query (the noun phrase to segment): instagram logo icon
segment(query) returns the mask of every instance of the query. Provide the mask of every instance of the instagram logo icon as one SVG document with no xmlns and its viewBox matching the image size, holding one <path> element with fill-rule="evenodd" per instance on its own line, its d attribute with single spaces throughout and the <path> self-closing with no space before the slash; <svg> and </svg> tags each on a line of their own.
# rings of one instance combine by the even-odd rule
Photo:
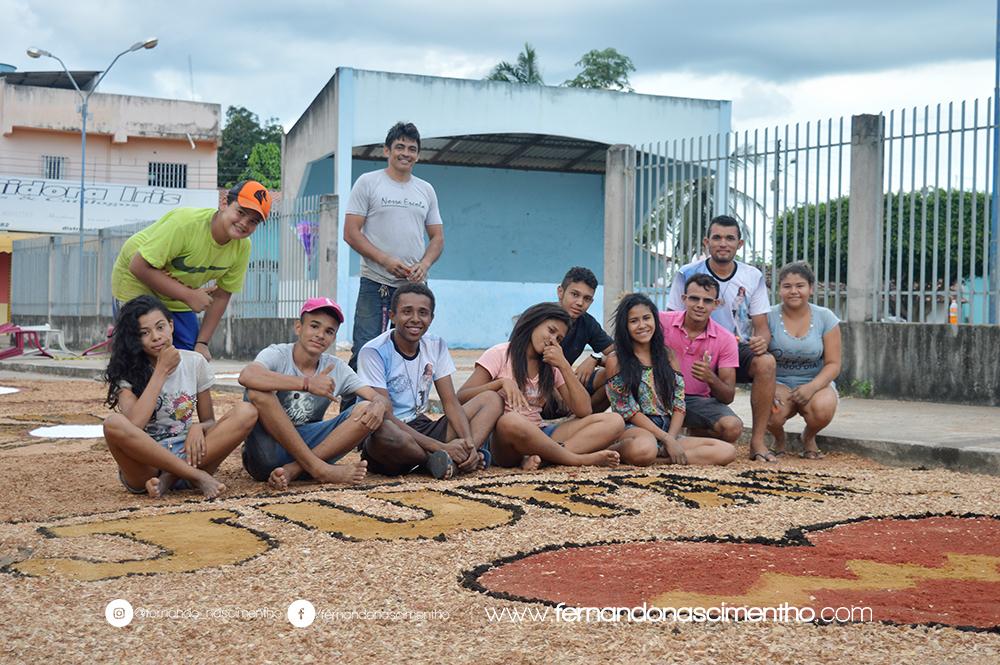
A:
<svg viewBox="0 0 1000 665">
<path fill-rule="evenodd" d="M 132 606 L 127 600 L 121 599 L 115 599 L 107 604 L 105 610 L 105 617 L 108 623 L 113 626 L 119 628 L 126 626 L 132 621 L 134 615 Z"/>
</svg>

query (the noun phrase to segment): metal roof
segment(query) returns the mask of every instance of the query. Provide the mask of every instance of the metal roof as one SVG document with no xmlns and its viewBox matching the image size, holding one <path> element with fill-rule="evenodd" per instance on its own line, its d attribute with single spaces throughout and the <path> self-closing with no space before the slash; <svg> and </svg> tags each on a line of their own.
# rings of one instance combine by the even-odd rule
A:
<svg viewBox="0 0 1000 665">
<path fill-rule="evenodd" d="M 535 134 L 479 134 L 421 139 L 421 163 L 528 170 L 557 171 L 583 173 L 604 173 L 608 144 L 559 136 Z M 382 144 L 354 147 L 353 156 L 359 159 L 383 159 Z"/>
<path fill-rule="evenodd" d="M 0 76 L 10 84 L 74 90 L 75 89 L 65 72 L 61 71 L 5 72 L 0 72 Z M 71 72 L 81 90 L 87 90 L 101 73 L 100 69 L 96 71 L 75 71 Z"/>
</svg>

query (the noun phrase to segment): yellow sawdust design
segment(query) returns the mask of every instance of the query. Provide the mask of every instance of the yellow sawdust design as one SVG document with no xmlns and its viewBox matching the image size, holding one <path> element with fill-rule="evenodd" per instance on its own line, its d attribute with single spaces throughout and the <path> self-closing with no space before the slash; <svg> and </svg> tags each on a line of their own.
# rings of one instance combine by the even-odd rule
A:
<svg viewBox="0 0 1000 665">
<path fill-rule="evenodd" d="M 583 485 L 575 483 L 559 483 L 555 482 L 542 484 L 536 483 L 512 483 L 499 486 L 471 487 L 465 489 L 477 492 L 497 495 L 529 501 L 533 500 L 546 505 L 561 508 L 573 515 L 589 517 L 613 517 L 625 513 L 620 508 L 601 505 L 588 499 L 600 497 L 603 502 L 607 497 L 607 488 L 595 485 Z"/>
<path fill-rule="evenodd" d="M 194 571 L 205 568 L 239 563 L 267 551 L 268 545 L 264 540 L 245 528 L 213 521 L 238 517 L 238 513 L 224 510 L 164 514 L 146 517 L 109 520 L 51 528 L 49 532 L 58 537 L 82 537 L 99 534 L 115 534 L 139 540 L 163 548 L 164 554 L 154 558 L 114 562 L 103 562 L 64 558 L 42 558 L 25 560 L 10 566 L 20 572 L 36 576 L 58 576 L 90 581 L 138 573 L 144 574 Z"/>
<path fill-rule="evenodd" d="M 698 508 L 716 508 L 748 503 L 740 496 L 760 494 L 796 499 L 808 499 L 821 502 L 826 498 L 823 494 L 801 489 L 783 488 L 752 487 L 707 479 L 693 478 L 689 481 L 657 476 L 627 478 L 623 484 L 657 491 L 696 504 Z"/>
<path fill-rule="evenodd" d="M 374 499 L 388 501 L 426 512 L 427 516 L 418 520 L 389 521 L 343 509 L 335 505 L 314 501 L 304 501 L 296 503 L 277 503 L 260 506 L 261 511 L 291 520 L 310 528 L 358 540 L 434 538 L 458 532 L 498 527 L 511 521 L 514 516 L 512 511 L 475 500 L 430 490 L 400 492 L 366 492 L 366 496 Z"/>
<path fill-rule="evenodd" d="M 811 595 L 822 590 L 886 591 L 913 588 L 923 581 L 942 580 L 1000 582 L 1000 556 L 947 554 L 944 566 L 930 567 L 913 564 L 890 564 L 856 558 L 846 562 L 846 568 L 854 577 L 826 577 L 793 575 L 781 573 L 762 573 L 760 577 L 745 594 L 739 596 L 702 594 L 677 591 L 661 594 L 652 599 L 652 604 L 662 607 L 712 607 L 724 602 L 730 606 L 771 607 L 786 604 L 801 607 L 811 605 Z"/>
</svg>

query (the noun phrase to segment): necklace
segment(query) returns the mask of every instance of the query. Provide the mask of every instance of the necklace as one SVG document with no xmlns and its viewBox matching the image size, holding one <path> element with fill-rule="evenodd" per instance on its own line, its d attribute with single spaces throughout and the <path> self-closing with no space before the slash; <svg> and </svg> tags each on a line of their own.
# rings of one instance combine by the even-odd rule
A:
<svg viewBox="0 0 1000 665">
<path fill-rule="evenodd" d="M 800 340 L 807 338 L 811 333 L 814 327 L 814 322 L 811 308 L 809 308 L 809 326 L 806 332 L 801 336 L 792 335 L 787 329 L 785 322 L 785 309 L 783 304 L 780 313 L 780 322 L 782 327 L 782 331 L 789 337 L 793 339 Z"/>
<path fill-rule="evenodd" d="M 414 409 L 415 413 L 419 412 L 421 405 L 419 399 L 419 386 L 420 372 L 419 363 L 415 357 L 412 361 L 404 358 L 404 370 L 408 380 L 413 401 Z M 411 374 L 410 369 L 411 365 L 417 368 L 415 377 Z"/>
</svg>

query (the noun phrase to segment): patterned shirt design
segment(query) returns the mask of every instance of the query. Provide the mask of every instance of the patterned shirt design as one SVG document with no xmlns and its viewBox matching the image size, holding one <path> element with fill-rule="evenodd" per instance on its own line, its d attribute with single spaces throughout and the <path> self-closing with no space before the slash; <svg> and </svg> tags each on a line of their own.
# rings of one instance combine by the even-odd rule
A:
<svg viewBox="0 0 1000 665">
<path fill-rule="evenodd" d="M 612 411 L 622 416 L 626 422 L 638 413 L 661 416 L 670 417 L 673 411 L 685 411 L 685 393 L 683 376 L 679 372 L 674 372 L 674 393 L 672 399 L 672 408 L 669 412 L 665 407 L 663 401 L 657 393 L 652 367 L 644 367 L 642 373 L 642 380 L 638 390 L 639 398 L 638 403 L 632 394 L 626 387 L 620 373 L 611 378 L 606 385 L 606 389 L 611 405 Z"/>
</svg>

